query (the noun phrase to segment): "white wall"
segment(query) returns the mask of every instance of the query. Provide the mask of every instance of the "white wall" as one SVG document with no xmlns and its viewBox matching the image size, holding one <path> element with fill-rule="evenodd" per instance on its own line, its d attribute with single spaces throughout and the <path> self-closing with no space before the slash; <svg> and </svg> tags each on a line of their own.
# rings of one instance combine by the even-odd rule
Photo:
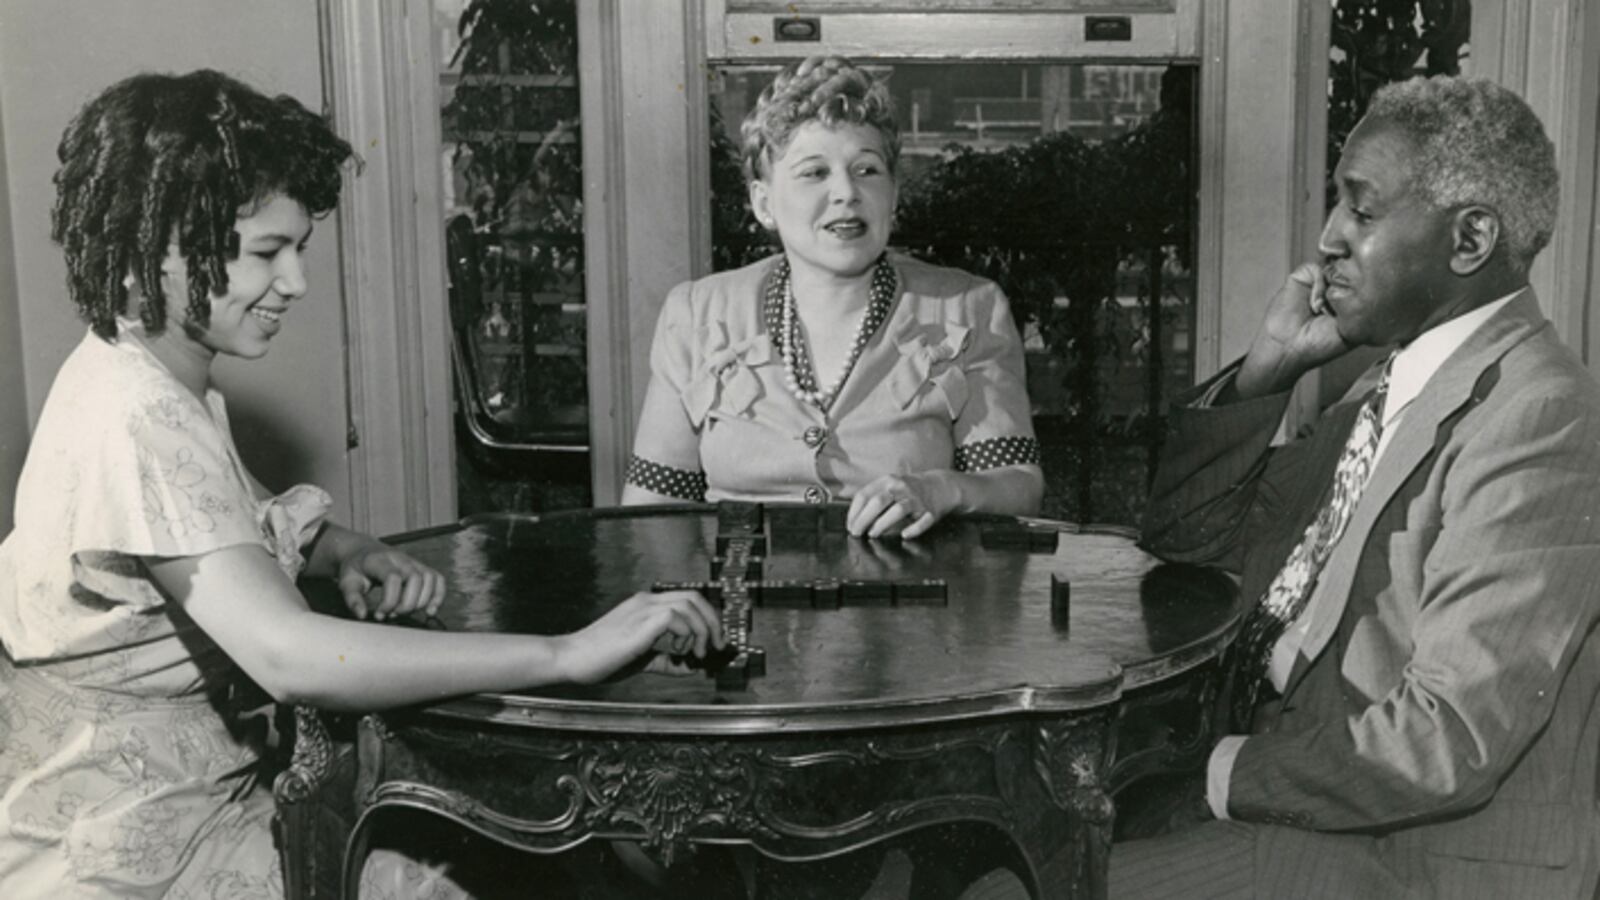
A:
<svg viewBox="0 0 1600 900">
<path fill-rule="evenodd" d="M 0 197 L 9 203 L 11 234 L 8 241 L 0 221 L 0 322 L 0 376 L 7 399 L 0 404 L 0 499 L 9 513 L 16 472 L 5 467 L 19 424 L 10 408 L 19 358 L 28 424 L 36 421 L 57 367 L 84 332 L 65 294 L 63 260 L 48 236 L 56 142 L 72 114 L 95 93 L 122 77 L 141 71 L 183 71 L 204 66 L 223 70 L 269 93 L 288 93 L 317 110 L 322 104 L 317 7 L 313 0 L 3 0 L 0 4 L 0 129 L 5 165 Z M 334 493 L 340 518 L 349 520 L 344 351 L 336 229 L 331 221 L 321 223 L 312 244 L 308 275 L 313 290 L 291 313 L 268 358 L 252 364 L 219 362 L 217 378 L 228 398 L 240 451 L 259 478 L 274 489 L 302 480 L 316 481 Z M 6 248 L 14 262 L 14 289 L 6 281 Z"/>
<path fill-rule="evenodd" d="M 1597 226 L 1593 182 L 1600 157 L 1596 149 L 1600 91 L 1600 5 L 1591 0 L 1523 0 L 1514 3 L 1476 4 L 1472 11 L 1472 52 L 1464 68 L 1471 74 L 1489 77 L 1522 95 L 1540 118 L 1555 147 L 1557 165 L 1561 174 L 1561 200 L 1552 241 L 1533 264 L 1529 279 L 1545 311 L 1564 341 L 1584 355 L 1592 370 L 1600 366 L 1597 349 L 1589 340 L 1591 287 L 1600 263 L 1591 252 Z"/>
<path fill-rule="evenodd" d="M 1232 0 L 1229 5 L 1225 58 L 1206 74 L 1221 74 L 1225 81 L 1225 135 L 1222 148 L 1202 148 L 1222 153 L 1222 183 L 1219 191 L 1223 218 L 1217 237 L 1223 245 L 1217 277 L 1221 279 L 1219 363 L 1226 364 L 1246 352 L 1267 303 L 1299 259 L 1295 258 L 1296 124 L 1295 6 L 1270 0 Z"/>
<path fill-rule="evenodd" d="M 30 431 L 26 401 L 26 385 L 19 318 L 9 201 L 3 123 L 3 105 L 0 105 L 0 536 L 12 528 L 13 516 L 11 488 L 21 468 Z"/>
</svg>

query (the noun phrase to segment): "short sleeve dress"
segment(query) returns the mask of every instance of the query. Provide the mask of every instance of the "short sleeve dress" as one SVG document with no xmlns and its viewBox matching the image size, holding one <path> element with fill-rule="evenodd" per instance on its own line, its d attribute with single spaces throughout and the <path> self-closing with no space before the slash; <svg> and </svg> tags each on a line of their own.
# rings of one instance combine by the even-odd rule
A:
<svg viewBox="0 0 1600 900">
<path fill-rule="evenodd" d="M 235 545 L 260 545 L 292 579 L 304 564 L 299 552 L 329 510 L 329 496 L 305 484 L 270 499 L 258 499 L 231 439 L 223 398 L 214 389 L 197 399 L 125 331 L 114 344 L 89 333 L 63 364 L 42 412 L 18 488 L 14 531 L 0 545 L 0 820 L 0 897 L 281 898 L 283 888 L 270 836 L 271 795 L 256 779 L 265 728 L 241 716 L 244 676 L 177 605 L 166 601 L 140 558 L 192 556 Z"/>
<path fill-rule="evenodd" d="M 884 322 L 867 341 L 835 401 L 825 410 L 796 398 L 786 386 L 784 361 L 768 325 L 769 287 L 783 257 L 779 254 L 748 266 L 678 285 L 664 301 L 652 347 L 651 376 L 627 477 L 629 482 L 659 494 L 688 500 L 803 501 L 817 503 L 847 499 L 877 476 L 945 469 L 972 472 L 1040 461 L 1025 382 L 1023 346 L 1003 291 L 990 280 L 893 253 L 884 258 L 894 273 L 895 295 Z"/>
</svg>

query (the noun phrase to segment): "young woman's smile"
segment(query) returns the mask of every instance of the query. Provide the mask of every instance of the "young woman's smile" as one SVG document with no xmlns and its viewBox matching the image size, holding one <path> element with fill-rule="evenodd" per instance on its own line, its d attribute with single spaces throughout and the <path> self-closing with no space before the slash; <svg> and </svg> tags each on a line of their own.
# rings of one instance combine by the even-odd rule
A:
<svg viewBox="0 0 1600 900">
<path fill-rule="evenodd" d="M 256 359 L 266 354 L 271 339 L 281 330 L 285 313 L 305 292 L 304 251 L 312 229 L 312 220 L 300 202 L 277 194 L 235 223 L 240 249 L 237 257 L 226 263 L 228 278 L 226 293 L 211 296 L 210 323 L 203 329 L 185 328 L 191 338 L 210 352 Z M 165 267 L 170 279 L 163 289 L 169 298 L 187 297 L 186 262 L 173 249 Z"/>
</svg>

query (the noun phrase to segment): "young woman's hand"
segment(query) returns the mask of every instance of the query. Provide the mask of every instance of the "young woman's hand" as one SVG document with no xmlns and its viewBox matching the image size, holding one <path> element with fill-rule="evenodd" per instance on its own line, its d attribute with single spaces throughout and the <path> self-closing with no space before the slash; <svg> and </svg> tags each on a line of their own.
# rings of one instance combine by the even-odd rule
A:
<svg viewBox="0 0 1600 900">
<path fill-rule="evenodd" d="M 704 657 L 713 647 L 720 648 L 724 641 L 717 612 L 699 593 L 691 591 L 638 592 L 582 630 L 556 639 L 557 670 L 564 680 L 585 684 L 597 682 L 650 651 L 662 654 Z"/>
<path fill-rule="evenodd" d="M 436 614 L 446 595 L 446 582 L 441 574 L 401 551 L 374 540 L 363 544 L 340 560 L 337 581 L 348 609 L 358 618 L 370 618 L 380 621 L 419 612 L 430 616 Z M 369 602 L 368 595 L 381 584 L 383 596 Z"/>
</svg>

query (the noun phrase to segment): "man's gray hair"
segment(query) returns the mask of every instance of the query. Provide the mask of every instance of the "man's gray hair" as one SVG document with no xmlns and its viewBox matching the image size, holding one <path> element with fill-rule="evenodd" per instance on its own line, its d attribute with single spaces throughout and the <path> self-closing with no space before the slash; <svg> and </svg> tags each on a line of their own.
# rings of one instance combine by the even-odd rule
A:
<svg viewBox="0 0 1600 900">
<path fill-rule="evenodd" d="M 1553 147 L 1534 111 L 1517 94 L 1488 80 L 1435 76 L 1386 85 L 1374 93 L 1366 117 L 1385 120 L 1408 134 L 1419 150 L 1413 161 L 1414 185 L 1435 208 L 1444 209 L 1466 205 L 1481 205 L 1495 211 L 1501 224 L 1501 239 L 1514 266 L 1524 273 L 1550 239 L 1557 211 L 1560 188 Z"/>
</svg>

